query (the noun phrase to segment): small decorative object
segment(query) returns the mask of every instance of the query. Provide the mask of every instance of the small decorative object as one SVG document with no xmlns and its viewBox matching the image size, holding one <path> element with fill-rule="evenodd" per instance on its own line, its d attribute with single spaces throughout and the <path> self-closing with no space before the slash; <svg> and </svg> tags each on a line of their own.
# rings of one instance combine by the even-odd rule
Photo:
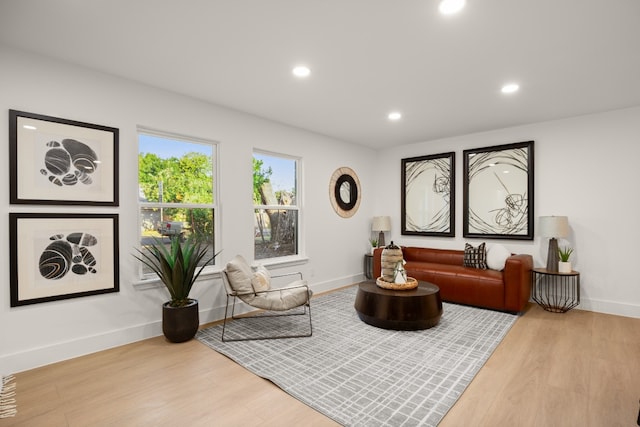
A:
<svg viewBox="0 0 640 427">
<path fill-rule="evenodd" d="M 179 238 L 172 238 L 168 249 L 161 240 L 155 239 L 155 243 L 148 246 L 144 249 L 136 249 L 139 255 L 133 256 L 150 268 L 160 279 L 170 294 L 171 299 L 163 304 L 163 333 L 168 340 L 175 343 L 187 341 L 194 337 L 199 325 L 198 300 L 188 297 L 192 287 L 205 266 L 215 259 L 219 252 L 209 256 L 204 263 L 200 263 L 207 255 L 209 251 L 208 245 L 203 244 L 192 235 L 182 244 Z"/>
<path fill-rule="evenodd" d="M 393 241 L 382 251 L 381 259 L 382 276 L 376 279 L 376 285 L 384 289 L 397 290 L 406 290 L 413 289 L 418 287 L 418 282 L 415 278 L 407 277 L 401 248 L 395 245 Z M 400 280 L 403 282 L 396 282 Z"/>
<path fill-rule="evenodd" d="M 571 261 L 569 261 L 570 257 L 573 252 L 573 248 L 567 246 L 563 248 L 558 249 L 558 253 L 560 261 L 558 263 L 558 272 L 563 273 L 571 273 L 572 269 Z"/>
<path fill-rule="evenodd" d="M 406 271 L 404 268 L 403 261 L 398 261 L 394 270 L 394 283 L 399 284 L 403 284 L 407 283 L 407 278 Z"/>
<path fill-rule="evenodd" d="M 368 240 L 371 245 L 371 253 L 372 255 L 374 251 L 378 246 L 378 240 L 374 238 Z"/>
<path fill-rule="evenodd" d="M 398 283 L 388 282 L 379 277 L 376 281 L 377 286 L 384 289 L 393 290 L 409 290 L 414 289 L 418 287 L 418 282 L 415 278 L 407 277 L 407 282 L 402 284 Z"/>
<path fill-rule="evenodd" d="M 402 262 L 403 256 L 401 248 L 395 245 L 393 242 L 384 249 L 383 250 L 381 256 L 381 263 L 382 279 L 387 282 L 394 283 L 394 275 L 396 266 L 398 262 Z"/>
<path fill-rule="evenodd" d="M 559 252 L 558 247 L 557 238 L 565 237 L 569 235 L 569 228 L 567 216 L 544 216 L 539 218 L 540 236 L 549 238 L 549 243 L 547 259 L 547 265 L 546 269 L 551 272 L 557 272 L 558 268 Z"/>
<path fill-rule="evenodd" d="M 372 225 L 372 231 L 376 232 L 377 231 L 379 232 L 378 239 L 378 243 L 379 247 L 385 247 L 385 237 L 384 232 L 391 231 L 391 221 L 389 216 L 378 216 L 373 218 Z"/>
</svg>

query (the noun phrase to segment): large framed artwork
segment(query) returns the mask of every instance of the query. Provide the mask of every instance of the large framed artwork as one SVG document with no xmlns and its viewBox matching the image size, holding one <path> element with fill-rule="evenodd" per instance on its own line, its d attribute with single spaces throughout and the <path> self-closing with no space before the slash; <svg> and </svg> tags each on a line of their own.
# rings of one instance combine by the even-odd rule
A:
<svg viewBox="0 0 640 427">
<path fill-rule="evenodd" d="M 401 234 L 406 235 L 438 236 L 449 237 L 455 236 L 455 152 L 401 159 L 401 180 L 402 184 L 401 195 Z"/>
<path fill-rule="evenodd" d="M 11 307 L 114 292 L 119 292 L 118 218 L 117 214 L 82 214 L 10 213 L 10 303 Z"/>
<path fill-rule="evenodd" d="M 104 126 L 13 110 L 9 110 L 10 204 L 81 205 L 118 206 L 118 151 L 119 129 Z"/>
<path fill-rule="evenodd" d="M 468 150 L 464 150 L 463 217 L 464 237 L 497 238 L 502 239 L 533 240 L 534 232 L 533 210 L 534 204 L 534 141 L 523 142 Z"/>
</svg>

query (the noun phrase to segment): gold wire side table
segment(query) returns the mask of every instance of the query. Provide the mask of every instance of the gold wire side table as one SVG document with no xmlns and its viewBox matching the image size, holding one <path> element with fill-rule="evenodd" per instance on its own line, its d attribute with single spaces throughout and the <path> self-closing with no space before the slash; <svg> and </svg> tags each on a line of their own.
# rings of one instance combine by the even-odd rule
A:
<svg viewBox="0 0 640 427">
<path fill-rule="evenodd" d="M 580 273 L 576 271 L 572 271 L 569 273 L 551 272 L 544 268 L 534 268 L 531 273 L 532 277 L 532 297 L 534 301 L 547 311 L 558 313 L 564 313 L 580 304 Z"/>
</svg>

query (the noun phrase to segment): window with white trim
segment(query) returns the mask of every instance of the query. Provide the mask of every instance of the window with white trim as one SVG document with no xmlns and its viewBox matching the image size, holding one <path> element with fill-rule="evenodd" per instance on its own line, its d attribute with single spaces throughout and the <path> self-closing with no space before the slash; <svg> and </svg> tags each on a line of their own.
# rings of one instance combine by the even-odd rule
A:
<svg viewBox="0 0 640 427">
<path fill-rule="evenodd" d="M 300 199 L 299 182 L 300 159 L 292 157 L 268 152 L 254 151 L 253 156 L 253 186 L 254 216 L 254 258 L 262 260 L 294 256 L 299 254 L 299 228 L 301 212 L 299 203 Z"/>
<path fill-rule="evenodd" d="M 138 167 L 140 242 L 141 248 L 160 240 L 168 245 L 173 238 L 185 239 L 193 235 L 210 246 L 211 254 L 215 253 L 215 233 L 216 193 L 215 173 L 217 146 L 215 142 L 206 140 L 139 128 L 138 133 L 138 144 L 139 148 Z M 151 270 L 141 264 L 141 278 L 152 278 Z"/>
</svg>

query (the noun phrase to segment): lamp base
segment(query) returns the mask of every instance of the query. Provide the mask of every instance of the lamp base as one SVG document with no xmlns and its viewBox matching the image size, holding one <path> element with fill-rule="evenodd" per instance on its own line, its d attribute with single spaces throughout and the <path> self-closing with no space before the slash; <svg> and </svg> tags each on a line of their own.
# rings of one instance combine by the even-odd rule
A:
<svg viewBox="0 0 640 427">
<path fill-rule="evenodd" d="M 378 241 L 378 247 L 383 247 L 387 244 L 385 244 L 385 239 L 384 232 L 382 231 L 379 232 Z"/>
<path fill-rule="evenodd" d="M 547 265 L 546 270 L 552 272 L 558 272 L 559 252 L 557 238 L 550 238 L 549 241 L 547 260 Z"/>
</svg>

